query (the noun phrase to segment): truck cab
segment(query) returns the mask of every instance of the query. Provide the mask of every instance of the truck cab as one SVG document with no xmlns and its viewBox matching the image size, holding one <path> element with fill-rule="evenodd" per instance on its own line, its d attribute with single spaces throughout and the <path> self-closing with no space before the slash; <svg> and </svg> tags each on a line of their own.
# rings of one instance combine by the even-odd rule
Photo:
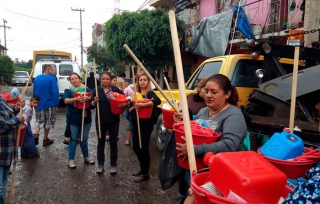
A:
<svg viewBox="0 0 320 204">
<path fill-rule="evenodd" d="M 41 74 L 43 74 L 45 64 L 46 65 L 50 65 L 54 67 L 54 73 L 57 80 L 58 85 L 59 89 L 60 99 L 62 99 L 64 92 L 64 90 L 70 86 L 69 77 L 71 73 L 76 73 L 80 75 L 80 70 L 79 66 L 76 62 L 69 60 L 58 60 L 46 59 L 42 59 L 37 62 L 35 66 L 33 77 L 33 82 L 35 78 L 35 77 Z"/>
<path fill-rule="evenodd" d="M 291 91 L 294 53 L 294 46 L 284 45 L 266 42 L 259 42 L 252 49 L 252 54 L 227 55 L 210 58 L 203 62 L 195 71 L 186 84 L 186 90 L 187 94 L 194 92 L 197 85 L 203 77 L 218 74 L 226 75 L 237 89 L 239 96 L 239 108 L 246 110 L 252 117 L 252 123 L 248 130 L 254 138 L 271 137 L 274 132 L 281 132 L 284 128 L 289 126 Z M 319 129 L 318 129 L 320 122 L 314 117 L 316 113 L 316 105 L 320 103 L 320 80 L 319 64 L 320 60 L 320 50 L 313 48 L 302 48 L 300 54 L 298 68 L 298 78 L 296 114 L 294 123 L 303 131 L 295 133 L 304 140 L 304 143 L 315 147 L 320 145 Z M 167 137 L 167 131 L 162 124 L 162 115 L 159 114 L 156 130 L 156 139 L 158 148 L 161 152 L 165 146 Z M 176 100 L 179 100 L 179 90 L 173 90 L 173 95 Z M 166 102 L 159 92 L 158 95 L 162 100 L 162 104 Z M 161 113 L 160 106 L 158 111 Z M 261 76 L 259 77 L 259 71 Z M 165 93 L 169 96 L 169 93 Z"/>
</svg>

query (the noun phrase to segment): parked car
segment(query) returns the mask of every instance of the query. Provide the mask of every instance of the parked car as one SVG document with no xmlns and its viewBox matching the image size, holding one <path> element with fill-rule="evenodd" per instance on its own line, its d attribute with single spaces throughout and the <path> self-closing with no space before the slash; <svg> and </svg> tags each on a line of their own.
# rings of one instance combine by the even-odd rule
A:
<svg viewBox="0 0 320 204">
<path fill-rule="evenodd" d="M 30 77 L 28 72 L 26 71 L 15 71 L 12 77 L 12 81 L 11 82 L 12 86 L 15 86 L 19 84 L 23 84 L 25 85 L 28 81 L 29 77 Z M 30 79 L 28 86 L 30 86 L 32 82 Z"/>
</svg>

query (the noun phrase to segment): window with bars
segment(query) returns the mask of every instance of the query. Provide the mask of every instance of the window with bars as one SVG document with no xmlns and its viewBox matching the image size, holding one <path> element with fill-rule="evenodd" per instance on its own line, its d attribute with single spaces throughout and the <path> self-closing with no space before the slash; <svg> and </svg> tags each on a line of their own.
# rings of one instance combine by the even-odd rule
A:
<svg viewBox="0 0 320 204">
<path fill-rule="evenodd" d="M 188 81 L 191 76 L 192 72 L 191 74 L 191 65 L 183 65 L 183 71 L 185 83 Z M 173 82 L 177 82 L 178 81 L 176 68 L 174 65 L 173 70 Z"/>
</svg>

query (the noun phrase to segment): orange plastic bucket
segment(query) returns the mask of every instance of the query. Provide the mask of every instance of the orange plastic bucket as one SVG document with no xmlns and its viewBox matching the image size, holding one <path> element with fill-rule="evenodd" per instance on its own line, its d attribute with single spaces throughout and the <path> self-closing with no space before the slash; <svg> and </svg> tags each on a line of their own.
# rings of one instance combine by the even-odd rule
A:
<svg viewBox="0 0 320 204">
<path fill-rule="evenodd" d="M 127 103 L 127 100 L 118 100 L 110 98 L 111 113 L 112 112 L 114 114 L 123 114 L 124 112 L 124 108 L 120 108 L 118 107 L 120 104 Z"/>
<path fill-rule="evenodd" d="M 83 108 L 83 103 L 81 103 L 77 101 L 76 104 L 76 108 L 82 110 Z M 75 94 L 74 92 L 74 98 L 76 98 L 84 95 L 84 93 L 80 93 L 76 92 Z M 86 101 L 85 104 L 85 109 L 89 109 L 90 101 Z M 85 92 L 86 96 L 92 97 L 90 96 L 92 96 L 92 93 L 90 92 Z"/>
<path fill-rule="evenodd" d="M 210 144 L 216 141 L 217 141 L 220 136 L 219 134 L 215 132 L 215 134 L 209 137 L 209 136 L 200 135 L 194 134 L 192 134 L 193 142 L 193 144 L 198 145 L 206 143 L 206 144 Z M 175 131 L 175 135 L 176 143 L 180 143 L 183 144 L 186 142 L 181 139 L 181 136 L 185 136 L 185 132 L 177 128 L 174 124 L 173 129 Z M 207 167 L 207 166 L 203 161 L 203 157 L 196 157 L 196 163 L 197 169 L 202 169 Z M 188 160 L 182 161 L 183 158 L 182 157 L 178 157 L 178 165 L 181 167 L 186 169 L 190 169 Z M 179 152 L 176 153 L 179 154 Z"/>
<path fill-rule="evenodd" d="M 146 119 L 151 118 L 153 107 L 154 106 L 152 106 L 148 107 L 140 108 L 138 112 L 139 115 L 139 119 Z M 152 101 L 149 99 L 147 100 L 138 100 L 139 103 L 146 103 Z M 135 105 L 135 101 L 133 101 L 134 106 Z"/>
<path fill-rule="evenodd" d="M 20 130 L 20 135 L 18 143 L 19 148 L 22 144 L 24 139 L 24 136 L 27 128 L 27 124 L 23 124 L 25 125 L 21 125 Z M 19 136 L 17 135 L 16 135 L 17 137 Z"/>
<path fill-rule="evenodd" d="M 163 123 L 164 127 L 168 129 L 172 129 L 173 127 L 174 122 L 173 117 L 173 116 L 175 112 L 174 110 L 170 110 L 164 109 L 162 107 Z"/>
<path fill-rule="evenodd" d="M 210 182 L 209 176 L 209 172 L 203 172 L 205 173 L 200 173 L 193 176 L 192 176 L 190 184 L 195 196 L 195 203 L 198 204 L 210 204 L 214 203 L 233 204 L 242 204 L 245 202 L 241 202 L 233 200 L 228 199 L 224 197 L 219 196 L 207 191 L 201 187 L 202 185 L 207 183 Z M 282 196 L 285 199 L 287 196 L 292 190 L 290 187 L 286 186 L 283 191 Z M 215 167 L 218 168 L 220 167 Z"/>
</svg>

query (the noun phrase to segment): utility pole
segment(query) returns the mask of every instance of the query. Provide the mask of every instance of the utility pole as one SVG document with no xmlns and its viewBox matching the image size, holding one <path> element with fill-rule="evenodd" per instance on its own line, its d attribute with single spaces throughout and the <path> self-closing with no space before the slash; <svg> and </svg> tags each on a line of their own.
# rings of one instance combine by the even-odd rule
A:
<svg viewBox="0 0 320 204">
<path fill-rule="evenodd" d="M 115 0 L 114 14 L 120 14 L 120 0 Z"/>
<path fill-rule="evenodd" d="M 304 16 L 305 14 L 304 21 L 304 31 L 309 31 L 313 29 L 318 29 L 319 27 L 319 17 L 318 13 L 320 8 L 320 4 L 319 1 L 307 0 L 305 2 L 305 7 Z M 315 41 L 318 41 L 319 33 L 320 32 L 314 32 L 316 33 L 311 33 L 304 35 L 305 45 L 306 46 L 311 47 L 311 43 Z"/>
<path fill-rule="evenodd" d="M 3 25 L 0 25 L 0 27 L 3 27 L 4 29 L 4 38 L 5 48 L 6 46 L 6 28 L 10 29 L 11 27 L 6 26 L 5 23 L 9 23 L 4 19 L 3 20 Z"/>
<path fill-rule="evenodd" d="M 83 69 L 83 45 L 82 30 L 82 10 L 83 12 L 86 10 L 82 9 L 72 9 L 72 6 L 71 9 L 73 11 L 80 11 L 80 32 L 81 48 L 81 69 Z"/>
</svg>

